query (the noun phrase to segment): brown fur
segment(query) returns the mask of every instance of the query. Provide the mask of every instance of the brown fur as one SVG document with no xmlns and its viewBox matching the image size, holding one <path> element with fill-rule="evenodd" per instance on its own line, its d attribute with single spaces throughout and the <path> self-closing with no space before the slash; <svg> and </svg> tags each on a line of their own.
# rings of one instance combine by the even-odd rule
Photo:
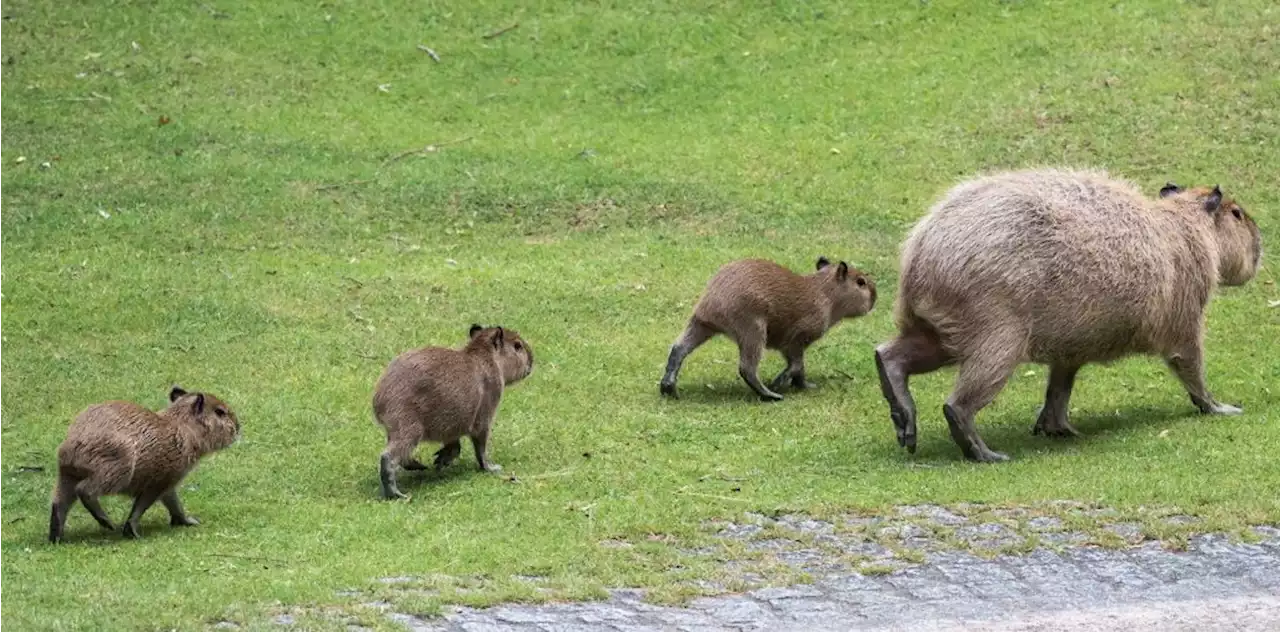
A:
<svg viewBox="0 0 1280 632">
<path fill-rule="evenodd" d="M 1085 363 L 1110 361 L 1131 354 L 1154 354 L 1164 357 L 1201 411 L 1226 414 L 1240 410 L 1214 401 L 1204 384 L 1202 335 L 1205 307 L 1218 284 L 1239 285 L 1251 280 L 1260 266 L 1262 247 L 1257 225 L 1234 200 L 1224 199 L 1216 187 L 1183 190 L 1170 183 L 1155 200 L 1144 197 L 1134 185 L 1110 178 L 1105 172 L 1045 169 L 1005 173 L 966 182 L 955 187 L 917 224 L 904 244 L 895 313 L 900 335 L 877 349 L 876 362 L 901 445 L 914 452 L 916 440 L 915 409 L 907 384 L 908 377 L 955 363 L 962 365 L 956 387 L 943 410 L 952 434 L 966 456 L 981 461 L 1003 460 L 1006 456 L 989 450 L 973 428 L 973 416 L 994 399 L 1018 364 L 1029 361 L 1050 366 L 1046 400 L 1033 431 L 1059 437 L 1077 434 L 1067 421 L 1067 403 L 1076 373 Z"/>
<path fill-rule="evenodd" d="M 685 330 L 671 347 L 666 370 L 660 385 L 660 393 L 676 398 L 678 373 L 686 356 L 716 334 L 726 334 L 737 343 L 740 352 L 739 375 L 764 400 L 779 400 L 783 397 L 774 391 L 789 380 L 795 389 L 814 386 L 805 379 L 804 354 L 806 349 L 844 319 L 865 315 L 874 307 L 876 296 L 874 280 L 844 262 L 832 265 L 824 258 L 819 258 L 815 273 L 801 276 L 771 261 L 756 259 L 741 260 L 724 265 L 709 282 Z M 788 365 L 767 387 L 758 380 L 758 365 L 765 348 L 781 351 Z"/>
<path fill-rule="evenodd" d="M 58 481 L 53 494 L 49 540 L 56 543 L 62 539 L 68 511 L 78 498 L 103 528 L 111 530 L 115 528 L 99 504 L 98 497 L 105 494 L 122 494 L 134 497 L 134 504 L 122 531 L 127 538 L 139 537 L 138 520 L 155 501 L 160 500 L 169 512 L 172 526 L 193 526 L 199 522 L 184 513 L 176 492 L 177 485 L 193 470 L 204 455 L 226 448 L 239 438 L 240 427 L 237 417 L 220 399 L 209 393 L 189 393 L 175 386 L 170 393 L 170 405 L 157 413 L 130 402 L 112 401 L 90 406 L 78 415 L 58 449 Z"/>
<path fill-rule="evenodd" d="M 485 328 L 473 324 L 468 343 L 459 349 L 428 347 L 405 352 L 392 361 L 377 384 L 373 399 L 374 415 L 387 432 L 387 446 L 380 460 L 380 479 L 385 498 L 408 498 L 397 488 L 396 468 L 419 470 L 427 468 L 412 456 L 420 441 L 442 442 L 443 446 L 435 455 L 435 467 L 440 470 L 455 460 L 461 451 L 460 440 L 464 435 L 470 438 L 481 470 L 499 471 L 502 467 L 487 460 L 486 446 L 492 424 L 505 387 L 528 377 L 534 368 L 532 350 L 516 331 L 499 327 Z"/>
</svg>

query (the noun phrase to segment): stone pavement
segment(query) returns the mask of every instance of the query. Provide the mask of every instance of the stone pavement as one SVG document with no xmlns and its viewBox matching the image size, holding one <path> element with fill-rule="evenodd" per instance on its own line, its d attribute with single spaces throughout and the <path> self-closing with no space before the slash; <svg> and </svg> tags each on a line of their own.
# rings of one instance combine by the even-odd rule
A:
<svg viewBox="0 0 1280 632">
<path fill-rule="evenodd" d="M 420 618 L 387 610 L 386 616 L 411 631 L 524 632 L 582 631 L 631 632 L 673 630 L 692 632 L 756 630 L 903 630 L 936 632 L 958 630 L 1038 631 L 1061 630 L 1193 630 L 1197 632 L 1280 630 L 1280 528 L 1252 527 L 1259 542 L 1248 543 L 1219 534 L 1194 535 L 1183 552 L 1168 551 L 1159 541 L 1144 541 L 1140 525 L 1114 522 L 1104 529 L 1125 538 L 1132 545 L 1115 549 L 1081 545 L 1090 535 L 1067 530 L 1061 518 L 1011 510 L 1014 515 L 984 514 L 986 520 L 934 506 L 900 507 L 898 520 L 851 517 L 858 530 L 838 529 L 834 523 L 794 516 L 771 518 L 752 513 L 744 523 L 718 523 L 719 535 L 774 554 L 781 562 L 810 573 L 815 582 L 694 599 L 684 608 L 644 604 L 642 590 L 613 590 L 606 601 L 536 605 L 506 605 L 485 609 L 447 607 L 442 618 Z M 1058 552 L 1040 546 L 1027 553 L 980 557 L 964 550 L 1007 548 L 1030 533 L 1039 543 L 1058 542 Z M 1189 515 L 1165 518 L 1170 525 L 1196 520 Z M 844 562 L 835 550 L 855 553 Z"/>
</svg>

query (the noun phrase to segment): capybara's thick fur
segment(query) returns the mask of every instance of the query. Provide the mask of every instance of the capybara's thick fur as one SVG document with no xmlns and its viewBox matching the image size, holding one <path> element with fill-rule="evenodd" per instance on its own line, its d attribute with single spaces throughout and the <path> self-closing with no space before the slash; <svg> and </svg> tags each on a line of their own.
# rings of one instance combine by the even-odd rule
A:
<svg viewBox="0 0 1280 632">
<path fill-rule="evenodd" d="M 140 537 L 138 519 L 159 499 L 169 512 L 172 526 L 188 526 L 198 524 L 196 519 L 184 513 L 176 491 L 178 485 L 197 465 L 203 456 L 230 446 L 239 438 L 240 425 L 235 413 L 217 397 L 208 393 L 189 393 L 178 386 L 170 390 L 170 405 L 157 413 L 128 401 L 111 401 L 90 406 L 78 415 L 57 451 L 58 479 L 53 495 L 49 539 L 56 543 L 62 539 L 68 511 L 78 498 L 104 529 L 111 530 L 115 528 L 99 503 L 100 495 L 119 494 L 133 496 L 134 502 L 122 533 L 129 538 Z"/>
<path fill-rule="evenodd" d="M 1076 435 L 1067 418 L 1067 403 L 1077 371 L 1086 363 L 1111 361 L 1133 353 L 1160 355 L 1184 384 L 1194 404 L 1204 413 L 1237 413 L 1240 409 L 1214 401 L 1203 381 L 1203 328 L 1206 306 L 1217 285 L 1241 285 L 1253 279 L 1260 265 L 1262 249 L 1258 226 L 1237 202 L 1224 196 L 1217 186 L 1185 189 L 1170 183 L 1155 197 L 1144 196 L 1137 187 L 1101 172 L 1043 169 L 1001 173 L 965 182 L 950 190 L 912 230 L 902 249 L 900 282 L 894 306 L 899 337 L 877 348 L 876 361 L 900 444 L 914 452 L 916 441 L 916 410 L 907 387 L 908 376 L 959 363 L 957 385 L 943 409 L 953 437 L 968 458 L 983 461 L 1005 460 L 1006 456 L 988 449 L 974 429 L 973 416 L 995 398 L 1019 363 L 1032 362 L 1050 366 L 1046 401 L 1032 432 L 1056 436 Z"/>
<path fill-rule="evenodd" d="M 660 383 L 660 393 L 676 398 L 678 373 L 686 356 L 715 335 L 724 334 L 733 339 L 739 348 L 739 375 L 758 396 L 767 401 L 783 399 L 776 391 L 789 381 L 794 388 L 801 389 L 813 386 L 805 378 L 804 353 L 807 348 L 844 319 L 862 316 L 874 307 L 876 296 L 875 282 L 864 273 L 842 261 L 833 265 L 824 257 L 818 259 L 815 272 L 808 275 L 797 274 L 774 262 L 760 259 L 740 260 L 724 265 L 709 282 L 686 328 L 670 349 L 666 371 Z M 765 348 L 781 351 L 787 362 L 786 368 L 767 386 L 759 381 L 758 366 Z"/>
<path fill-rule="evenodd" d="M 386 430 L 387 446 L 380 460 L 380 481 L 385 498 L 408 498 L 397 488 L 396 468 L 419 470 L 426 468 L 412 456 L 416 446 L 424 440 L 444 444 L 435 454 L 435 468 L 440 469 L 450 464 L 461 453 L 460 438 L 470 437 L 480 470 L 499 471 L 500 466 L 487 460 L 487 443 L 493 421 L 505 387 L 528 377 L 532 373 L 534 360 L 531 347 L 513 329 L 472 325 L 468 342 L 460 349 L 427 347 L 405 352 L 392 361 L 376 385 L 373 401 L 374 417 Z"/>
</svg>

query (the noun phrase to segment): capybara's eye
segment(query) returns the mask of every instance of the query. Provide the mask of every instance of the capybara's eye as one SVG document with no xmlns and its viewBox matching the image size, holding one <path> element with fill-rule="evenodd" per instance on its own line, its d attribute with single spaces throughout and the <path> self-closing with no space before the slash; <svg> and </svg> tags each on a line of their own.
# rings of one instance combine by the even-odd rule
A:
<svg viewBox="0 0 1280 632">
<path fill-rule="evenodd" d="M 1233 215 L 1237 220 L 1241 220 L 1242 218 L 1242 214 L 1240 209 L 1235 207 L 1232 211 Z"/>
<path fill-rule="evenodd" d="M 223 409 L 219 407 L 220 408 L 215 408 L 214 413 L 219 417 L 223 417 L 226 415 L 226 411 Z"/>
<path fill-rule="evenodd" d="M 860 287 L 862 287 L 866 285 L 866 279 L 863 277 L 858 277 L 856 280 L 856 284 Z"/>
<path fill-rule="evenodd" d="M 514 347 L 516 351 L 521 351 L 525 348 L 524 347 L 522 343 L 518 341 L 514 343 Z"/>
</svg>

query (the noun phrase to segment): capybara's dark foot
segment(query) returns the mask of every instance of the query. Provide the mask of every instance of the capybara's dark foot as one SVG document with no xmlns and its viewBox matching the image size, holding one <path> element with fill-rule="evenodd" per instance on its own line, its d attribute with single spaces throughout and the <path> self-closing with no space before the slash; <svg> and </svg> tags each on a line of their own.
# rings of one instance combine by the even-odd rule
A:
<svg viewBox="0 0 1280 632">
<path fill-rule="evenodd" d="M 427 470 L 428 467 L 416 459 L 410 459 L 401 466 L 404 470 L 418 471 Z"/>
<path fill-rule="evenodd" d="M 977 462 L 988 463 L 1007 461 L 1009 457 L 1004 454 L 990 450 L 972 428 L 972 424 L 964 420 L 951 404 L 944 404 L 943 409 L 944 415 L 949 424 L 952 436 L 961 449 L 966 458 Z"/>
<path fill-rule="evenodd" d="M 123 536 L 128 539 L 137 539 L 141 537 L 140 531 L 135 523 L 127 520 L 122 529 Z"/>
<path fill-rule="evenodd" d="M 178 527 L 195 526 L 201 523 L 194 517 L 187 515 L 188 516 L 172 517 L 170 522 L 171 526 Z"/>
<path fill-rule="evenodd" d="M 1059 419 L 1042 411 L 1035 424 L 1032 431 L 1032 435 L 1043 435 L 1048 437 L 1067 438 L 1077 437 L 1081 434 L 1069 422 L 1064 419 Z"/>
<path fill-rule="evenodd" d="M 661 395 L 675 399 L 679 399 L 676 383 L 672 382 L 662 381 L 660 384 L 660 393 Z"/>
<path fill-rule="evenodd" d="M 441 470 L 449 466 L 457 459 L 460 454 L 461 450 L 460 442 L 454 441 L 444 445 L 435 453 L 434 466 L 436 470 Z"/>
</svg>

